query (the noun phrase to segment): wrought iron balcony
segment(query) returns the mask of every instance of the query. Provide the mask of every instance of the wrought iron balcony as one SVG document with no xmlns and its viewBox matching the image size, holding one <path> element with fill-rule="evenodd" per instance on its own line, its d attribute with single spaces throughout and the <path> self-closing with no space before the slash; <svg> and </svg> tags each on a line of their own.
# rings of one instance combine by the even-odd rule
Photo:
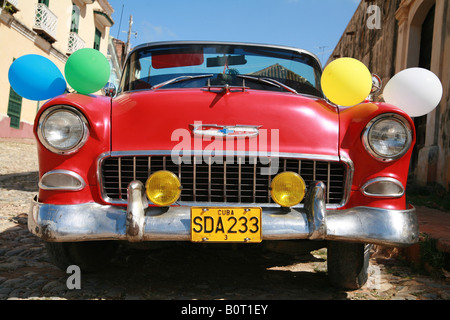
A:
<svg viewBox="0 0 450 320">
<path fill-rule="evenodd" d="M 37 3 L 35 11 L 35 21 L 33 29 L 35 31 L 42 37 L 51 43 L 54 43 L 56 40 L 56 30 L 58 19 L 56 15 L 52 12 L 49 9 L 46 5 L 42 3 Z"/>
<path fill-rule="evenodd" d="M 84 48 L 85 46 L 85 42 L 77 33 L 73 32 L 72 32 L 70 33 L 69 34 L 68 47 L 67 52 L 69 55 L 80 49 Z"/>
</svg>

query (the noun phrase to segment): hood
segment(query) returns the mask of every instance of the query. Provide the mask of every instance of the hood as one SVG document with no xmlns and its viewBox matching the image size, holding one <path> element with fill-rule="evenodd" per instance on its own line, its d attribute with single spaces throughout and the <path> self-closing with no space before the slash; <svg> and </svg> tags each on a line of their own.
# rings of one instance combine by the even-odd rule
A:
<svg viewBox="0 0 450 320">
<path fill-rule="evenodd" d="M 189 89 L 167 90 L 162 89 L 153 91 L 141 91 L 125 93 L 113 100 L 112 113 L 112 151 L 164 151 L 178 149 L 202 150 L 251 151 L 260 151 L 334 156 L 338 156 L 338 144 L 339 122 L 337 109 L 318 98 L 287 93 L 253 90 L 247 90 L 243 92 L 214 92 L 198 89 Z M 234 137 L 239 126 L 245 126 L 249 130 L 243 129 L 239 133 L 246 137 Z M 199 133 L 209 130 L 208 135 L 193 135 L 194 127 Z M 225 136 L 234 140 L 234 145 L 225 143 Z M 255 129 L 259 134 L 255 136 Z"/>
</svg>

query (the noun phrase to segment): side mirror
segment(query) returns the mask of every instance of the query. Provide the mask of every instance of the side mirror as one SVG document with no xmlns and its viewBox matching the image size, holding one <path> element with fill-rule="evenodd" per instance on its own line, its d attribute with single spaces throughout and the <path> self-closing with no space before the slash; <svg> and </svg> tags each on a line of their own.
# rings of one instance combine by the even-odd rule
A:
<svg viewBox="0 0 450 320">
<path fill-rule="evenodd" d="M 102 90 L 104 95 L 107 96 L 114 97 L 116 94 L 116 86 L 112 83 L 107 83 L 107 84 Z"/>
<path fill-rule="evenodd" d="M 377 75 L 376 74 L 372 74 L 372 87 L 371 94 L 378 94 L 382 87 L 382 82 L 381 78 Z"/>
<path fill-rule="evenodd" d="M 372 88 L 369 96 L 369 100 L 372 101 L 373 101 L 375 96 L 377 96 L 380 92 L 382 88 L 382 82 L 381 78 L 377 75 L 376 74 L 372 74 Z"/>
</svg>

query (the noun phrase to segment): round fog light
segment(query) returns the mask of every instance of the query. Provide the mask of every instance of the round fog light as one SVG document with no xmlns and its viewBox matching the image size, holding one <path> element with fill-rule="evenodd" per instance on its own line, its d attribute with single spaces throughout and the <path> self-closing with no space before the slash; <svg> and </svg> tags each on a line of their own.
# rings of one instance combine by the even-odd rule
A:
<svg viewBox="0 0 450 320">
<path fill-rule="evenodd" d="M 181 192 L 181 184 L 178 178 L 174 173 L 167 171 L 159 171 L 152 174 L 148 179 L 146 183 L 146 193 L 150 201 L 154 204 L 160 206 L 168 206 L 172 204 L 177 201 L 180 196 Z"/>
<path fill-rule="evenodd" d="M 305 195 L 306 190 L 306 186 L 304 181 L 301 176 L 293 172 L 284 172 L 279 174 L 272 180 L 271 187 L 271 194 L 272 198 L 275 202 L 281 206 L 286 207 L 291 207 L 296 205 L 300 203 L 303 199 Z"/>
</svg>

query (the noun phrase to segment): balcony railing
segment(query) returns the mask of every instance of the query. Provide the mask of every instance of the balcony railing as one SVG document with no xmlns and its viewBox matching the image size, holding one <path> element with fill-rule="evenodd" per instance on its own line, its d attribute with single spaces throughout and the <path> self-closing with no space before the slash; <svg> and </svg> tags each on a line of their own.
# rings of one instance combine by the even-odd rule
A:
<svg viewBox="0 0 450 320">
<path fill-rule="evenodd" d="M 67 53 L 70 54 L 74 53 L 76 51 L 85 47 L 85 42 L 77 33 L 73 32 L 71 32 L 70 34 L 69 32 L 69 37 Z"/>
<path fill-rule="evenodd" d="M 12 14 L 17 13 L 15 12 L 19 11 L 18 6 L 18 0 L 3 0 L 5 1 L 0 1 L 0 11 L 2 11 L 4 10 L 9 13 Z"/>
<path fill-rule="evenodd" d="M 52 12 L 49 9 L 46 5 L 42 3 L 37 3 L 35 11 L 35 23 L 33 29 L 35 31 L 41 36 L 48 41 L 52 43 L 56 41 L 56 30 L 58 19 L 56 15 Z"/>
<path fill-rule="evenodd" d="M 7 0 L 7 2 L 8 2 L 17 8 L 18 6 L 18 0 Z"/>
</svg>

